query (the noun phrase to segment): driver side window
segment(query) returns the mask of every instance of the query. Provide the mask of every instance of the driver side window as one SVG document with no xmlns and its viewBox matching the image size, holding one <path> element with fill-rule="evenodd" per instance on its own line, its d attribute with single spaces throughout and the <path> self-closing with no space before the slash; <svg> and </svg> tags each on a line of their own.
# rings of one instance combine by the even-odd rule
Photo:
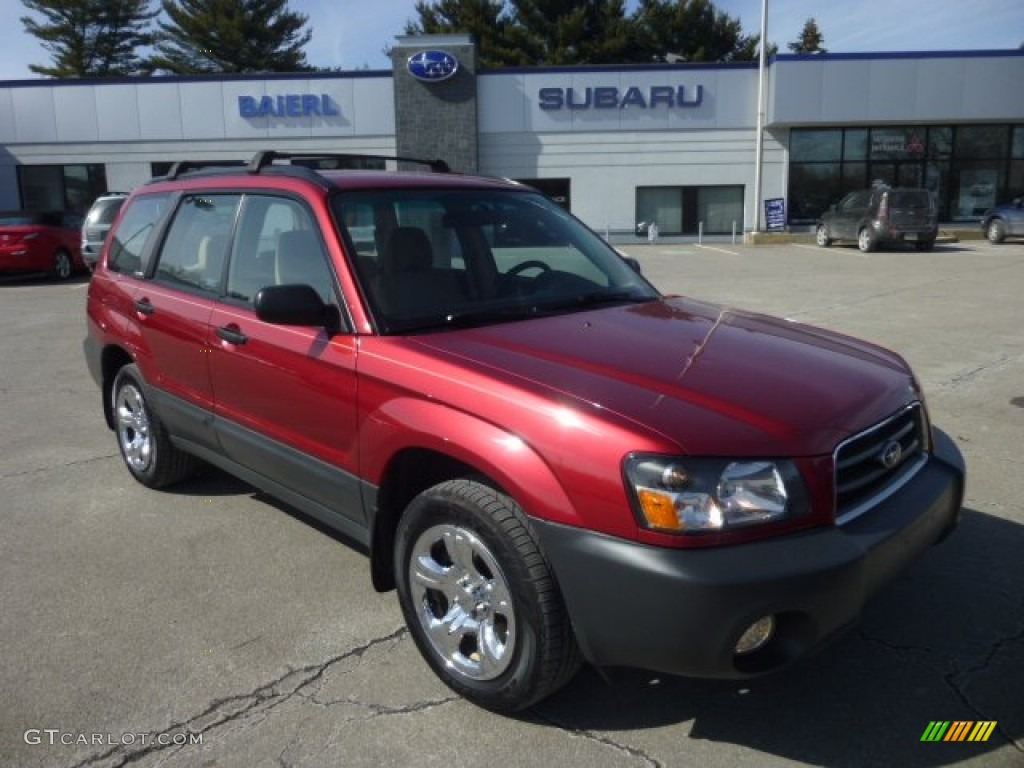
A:
<svg viewBox="0 0 1024 768">
<path fill-rule="evenodd" d="M 304 206 L 292 199 L 265 195 L 247 195 L 228 271 L 227 294 L 229 298 L 251 304 L 260 289 L 267 286 L 302 283 L 310 285 L 318 292 L 325 303 L 336 303 L 333 274 L 328 261 L 328 255 L 312 216 Z"/>
</svg>

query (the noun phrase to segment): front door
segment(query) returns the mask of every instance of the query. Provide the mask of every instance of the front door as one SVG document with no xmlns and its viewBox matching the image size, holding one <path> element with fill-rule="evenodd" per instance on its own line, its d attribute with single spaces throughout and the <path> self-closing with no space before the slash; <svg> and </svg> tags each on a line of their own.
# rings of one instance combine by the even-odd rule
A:
<svg viewBox="0 0 1024 768">
<path fill-rule="evenodd" d="M 304 282 L 313 286 L 325 301 L 340 306 L 339 294 L 325 243 L 310 211 L 296 199 L 254 193 L 246 196 L 229 262 L 225 298 L 214 306 L 210 319 L 211 373 L 218 436 L 229 458 L 320 505 L 363 524 L 357 476 L 356 389 L 357 337 L 347 333 L 329 334 L 325 327 L 298 327 L 264 323 L 256 317 L 252 302 L 261 286 Z"/>
</svg>

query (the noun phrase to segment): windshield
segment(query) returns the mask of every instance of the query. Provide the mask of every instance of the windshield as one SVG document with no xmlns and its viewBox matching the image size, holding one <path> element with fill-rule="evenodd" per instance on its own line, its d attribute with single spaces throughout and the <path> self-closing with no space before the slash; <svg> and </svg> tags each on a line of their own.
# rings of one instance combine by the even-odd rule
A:
<svg viewBox="0 0 1024 768">
<path fill-rule="evenodd" d="M 333 200 L 334 211 L 354 259 L 359 278 L 382 332 L 395 333 L 524 319 L 548 313 L 575 311 L 598 304 L 647 301 L 657 298 L 657 291 L 605 242 L 559 206 L 540 195 L 529 191 L 476 189 L 383 189 L 339 193 Z"/>
</svg>

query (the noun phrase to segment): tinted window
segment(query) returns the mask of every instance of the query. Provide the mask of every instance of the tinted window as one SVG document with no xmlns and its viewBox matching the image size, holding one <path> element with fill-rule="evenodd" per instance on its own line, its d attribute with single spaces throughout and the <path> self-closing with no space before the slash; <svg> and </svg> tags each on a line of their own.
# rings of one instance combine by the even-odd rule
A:
<svg viewBox="0 0 1024 768">
<path fill-rule="evenodd" d="M 219 287 L 231 232 L 240 197 L 239 195 L 202 195 L 192 194 L 182 198 L 162 246 L 155 276 L 158 280 L 208 291 L 216 291 Z"/>
<path fill-rule="evenodd" d="M 335 301 L 333 274 L 328 263 L 327 254 L 311 214 L 302 204 L 287 198 L 258 195 L 246 195 L 228 273 L 227 294 L 230 298 L 251 303 L 259 289 L 267 286 L 294 283 L 306 283 L 315 288 L 327 304 Z"/>
<path fill-rule="evenodd" d="M 927 209 L 931 207 L 931 198 L 928 192 L 923 190 L 893 190 L 889 192 L 889 203 L 893 208 L 908 209 Z"/>
<path fill-rule="evenodd" d="M 826 130 L 808 130 L 794 129 L 791 135 L 790 148 L 791 158 L 793 162 L 808 161 L 836 161 L 841 158 L 843 134 L 842 129 Z"/>
<path fill-rule="evenodd" d="M 161 194 L 141 195 L 133 199 L 111 240 L 107 263 L 109 269 L 124 273 L 143 272 L 142 258 L 147 244 L 168 205 L 169 196 L 166 192 Z"/>
<path fill-rule="evenodd" d="M 859 210 L 869 208 L 871 201 L 872 192 L 869 190 L 852 193 L 848 195 L 840 205 L 840 210 Z"/>
</svg>

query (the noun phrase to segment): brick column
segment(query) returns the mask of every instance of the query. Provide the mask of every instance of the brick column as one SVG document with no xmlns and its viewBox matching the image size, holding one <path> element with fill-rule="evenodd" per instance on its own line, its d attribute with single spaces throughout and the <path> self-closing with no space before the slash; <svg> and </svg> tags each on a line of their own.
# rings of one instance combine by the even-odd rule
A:
<svg viewBox="0 0 1024 768">
<path fill-rule="evenodd" d="M 478 168 L 476 66 L 475 46 L 470 35 L 428 35 L 424 36 L 400 36 L 391 51 L 395 108 L 396 149 L 398 155 L 430 159 L 443 159 L 455 171 L 473 173 Z M 446 51 L 458 60 L 458 69 L 453 77 L 438 81 L 421 81 L 411 75 L 407 66 L 409 58 L 420 51 Z"/>
</svg>

